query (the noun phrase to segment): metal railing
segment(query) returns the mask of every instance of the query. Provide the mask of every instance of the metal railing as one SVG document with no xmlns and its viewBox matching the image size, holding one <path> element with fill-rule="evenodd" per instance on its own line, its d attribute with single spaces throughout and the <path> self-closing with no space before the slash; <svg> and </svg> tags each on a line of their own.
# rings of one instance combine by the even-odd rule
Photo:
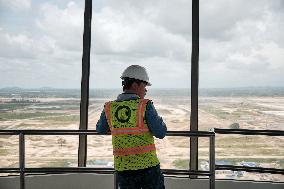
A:
<svg viewBox="0 0 284 189">
<path fill-rule="evenodd" d="M 249 135 L 256 135 L 275 136 L 284 136 L 284 131 L 278 130 L 258 130 L 238 129 L 221 129 L 215 128 L 214 131 L 217 134 L 230 134 Z M 228 165 L 220 165 L 216 164 L 216 170 L 224 170 L 239 171 L 254 172 L 261 173 L 280 174 L 284 175 L 284 169 L 267 168 L 259 167 L 240 166 Z"/>
<path fill-rule="evenodd" d="M 60 167 L 38 168 L 27 168 L 25 165 L 25 136 L 28 135 L 101 135 L 94 130 L 0 130 L 0 135 L 19 135 L 19 168 L 0 168 L 0 173 L 20 173 L 20 189 L 25 189 L 25 175 L 29 173 L 44 173 L 48 174 L 57 173 L 91 173 L 110 174 L 114 174 L 114 188 L 117 189 L 118 185 L 116 181 L 115 170 L 111 168 L 102 168 L 80 167 Z M 190 131 L 168 131 L 166 136 L 172 136 L 195 137 L 209 137 L 209 164 L 209 171 L 193 170 L 187 170 L 165 169 L 161 170 L 164 174 L 175 175 L 186 175 L 209 176 L 209 185 L 210 189 L 215 189 L 215 132 L 197 131 L 196 132 Z"/>
</svg>

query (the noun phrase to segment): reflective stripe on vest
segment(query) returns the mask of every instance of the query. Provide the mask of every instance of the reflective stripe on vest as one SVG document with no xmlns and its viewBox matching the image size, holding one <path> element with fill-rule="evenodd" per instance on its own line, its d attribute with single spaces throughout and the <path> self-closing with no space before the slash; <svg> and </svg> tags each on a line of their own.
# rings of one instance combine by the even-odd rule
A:
<svg viewBox="0 0 284 189">
<path fill-rule="evenodd" d="M 141 154 L 147 152 L 156 150 L 155 145 L 153 144 L 146 146 L 140 146 L 131 148 L 115 149 L 113 151 L 113 155 L 117 156 L 130 155 L 137 154 Z"/>
<path fill-rule="evenodd" d="M 141 99 L 141 100 L 138 106 L 138 110 L 136 114 L 136 127 L 134 128 L 113 128 L 112 125 L 110 111 L 111 102 L 107 102 L 105 106 L 105 112 L 106 116 L 111 132 L 112 135 L 129 134 L 137 134 L 149 132 L 149 130 L 148 128 L 144 126 L 144 113 L 145 107 L 149 100 L 147 99 Z"/>
<path fill-rule="evenodd" d="M 127 134 L 137 134 L 149 132 L 149 129 L 147 128 L 114 128 L 116 129 L 112 129 L 111 132 L 112 135 L 116 135 Z"/>
</svg>

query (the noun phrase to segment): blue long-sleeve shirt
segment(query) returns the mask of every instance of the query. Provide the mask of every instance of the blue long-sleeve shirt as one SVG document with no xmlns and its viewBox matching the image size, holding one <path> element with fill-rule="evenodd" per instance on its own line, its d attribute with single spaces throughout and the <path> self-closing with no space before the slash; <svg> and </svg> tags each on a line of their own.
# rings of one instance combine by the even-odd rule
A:
<svg viewBox="0 0 284 189">
<path fill-rule="evenodd" d="M 145 119 L 149 129 L 152 134 L 156 137 L 161 139 L 165 137 L 167 130 L 166 124 L 163 121 L 163 120 L 158 114 L 152 102 L 151 101 L 147 103 L 145 115 Z M 106 118 L 105 111 L 103 110 L 99 119 L 96 125 L 96 131 L 100 133 L 101 134 L 107 134 L 108 131 L 110 131 L 110 129 Z M 118 96 L 116 101 L 130 100 L 134 100 L 139 98 L 139 96 L 133 93 L 123 93 L 119 95 Z"/>
</svg>

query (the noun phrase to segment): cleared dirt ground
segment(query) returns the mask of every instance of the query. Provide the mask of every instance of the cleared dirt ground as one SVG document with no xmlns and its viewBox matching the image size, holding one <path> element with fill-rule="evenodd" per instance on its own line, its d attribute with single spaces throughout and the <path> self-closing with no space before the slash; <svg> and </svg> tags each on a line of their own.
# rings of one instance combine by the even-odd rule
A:
<svg viewBox="0 0 284 189">
<path fill-rule="evenodd" d="M 212 128 L 230 128 L 232 123 L 238 123 L 239 128 L 248 129 L 271 129 L 284 130 L 284 97 L 208 97 L 199 99 L 199 130 L 203 130 L 208 131 Z M 10 109 L 0 112 L 0 129 L 78 129 L 79 125 L 79 99 L 51 98 L 36 99 L 42 103 L 28 104 L 19 108 Z M 284 168 L 284 137 L 251 136 L 229 135 L 216 135 L 216 161 L 236 165 L 241 165 L 248 162 L 256 166 L 275 168 Z M 78 137 L 74 136 L 26 136 L 26 166 L 31 167 L 64 166 L 77 166 Z M 154 105 L 159 113 L 163 118 L 168 127 L 168 130 L 189 130 L 190 120 L 190 97 L 172 97 L 166 98 L 152 97 Z M 167 137 L 162 140 L 157 139 L 156 142 L 158 150 L 158 155 L 161 161 L 162 168 L 172 168 L 183 169 L 188 168 L 189 152 L 189 139 L 182 137 Z M 88 166 L 112 166 L 112 159 L 111 136 L 88 136 Z M 18 136 L 0 136 L 0 167 L 18 167 Z M 252 179 L 284 181 L 283 176 L 277 175 L 263 175 L 247 173 L 218 172 L 217 178 L 225 178 Z M 94 129 L 104 103 L 108 99 L 90 99 L 89 118 L 89 129 Z M 199 151 L 200 169 L 208 169 L 208 164 L 209 140 L 204 138 L 199 140 Z M 11 99 L 1 98 L 0 103 L 6 105 Z"/>
</svg>

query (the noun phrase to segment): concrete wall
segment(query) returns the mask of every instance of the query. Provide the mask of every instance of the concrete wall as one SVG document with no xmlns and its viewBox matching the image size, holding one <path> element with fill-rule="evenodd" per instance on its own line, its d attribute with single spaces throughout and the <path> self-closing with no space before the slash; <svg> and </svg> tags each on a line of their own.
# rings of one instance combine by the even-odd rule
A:
<svg viewBox="0 0 284 189">
<path fill-rule="evenodd" d="M 26 189 L 114 189 L 113 181 L 114 181 L 113 175 L 85 174 L 66 174 L 64 175 L 52 175 L 30 176 L 26 176 Z M 263 182 L 233 181 L 216 181 L 216 189 L 284 189 L 284 183 L 267 183 Z M 165 181 L 166 189 L 209 189 L 208 180 L 204 179 L 190 179 L 166 177 Z M 20 189 L 19 184 L 19 177 L 0 177 L 0 189 Z"/>
</svg>

